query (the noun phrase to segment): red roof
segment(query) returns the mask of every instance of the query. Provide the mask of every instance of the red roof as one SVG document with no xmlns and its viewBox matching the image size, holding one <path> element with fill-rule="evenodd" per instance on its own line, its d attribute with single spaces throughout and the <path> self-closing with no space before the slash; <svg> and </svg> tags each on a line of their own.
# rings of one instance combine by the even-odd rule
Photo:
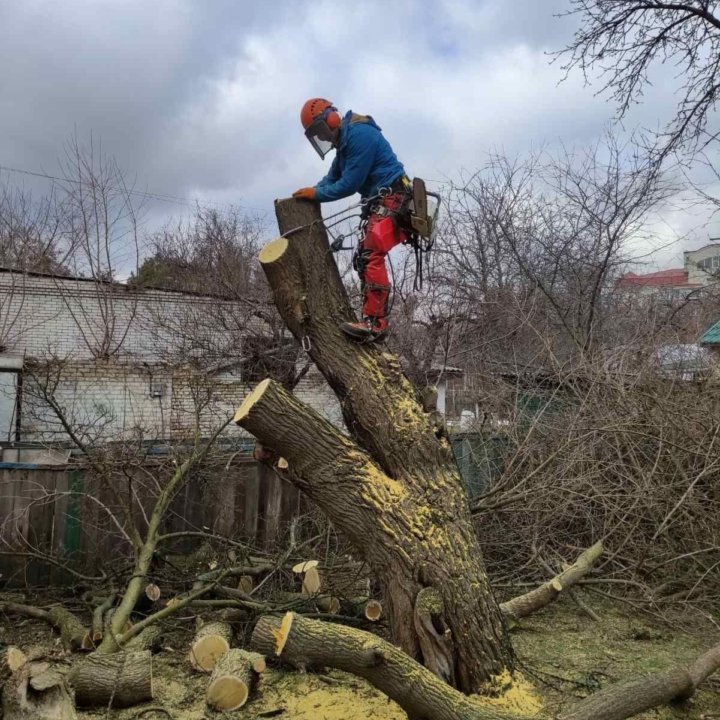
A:
<svg viewBox="0 0 720 720">
<path fill-rule="evenodd" d="M 645 287 L 675 287 L 679 286 L 696 287 L 696 284 L 692 284 L 688 283 L 688 271 L 682 268 L 675 268 L 646 274 L 628 273 L 620 277 L 618 281 L 618 287 L 622 288 Z"/>
</svg>

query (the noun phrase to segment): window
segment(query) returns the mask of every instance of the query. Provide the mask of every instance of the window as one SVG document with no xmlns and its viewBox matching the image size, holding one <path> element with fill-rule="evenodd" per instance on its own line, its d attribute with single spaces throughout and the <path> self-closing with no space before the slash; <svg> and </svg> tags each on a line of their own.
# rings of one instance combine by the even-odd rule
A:
<svg viewBox="0 0 720 720">
<path fill-rule="evenodd" d="M 720 254 L 712 257 L 701 260 L 697 262 L 697 267 L 706 272 L 710 273 L 714 273 L 720 270 Z"/>
<path fill-rule="evenodd" d="M 17 434 L 19 430 L 20 397 L 22 384 L 20 371 L 14 370 L 0 370 L 0 441 L 8 442 L 18 440 Z"/>
</svg>

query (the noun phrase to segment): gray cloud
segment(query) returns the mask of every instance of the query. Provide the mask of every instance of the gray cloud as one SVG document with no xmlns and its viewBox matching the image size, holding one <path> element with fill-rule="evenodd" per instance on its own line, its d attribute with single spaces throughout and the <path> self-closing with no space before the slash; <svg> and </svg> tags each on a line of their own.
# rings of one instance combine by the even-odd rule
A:
<svg viewBox="0 0 720 720">
<path fill-rule="evenodd" d="M 75 130 L 82 139 L 92 131 L 142 188 L 223 203 L 236 202 L 271 214 L 272 199 L 318 179 L 325 169 L 303 138 L 298 121 L 299 106 L 308 96 L 327 95 L 340 106 L 374 114 L 411 172 L 438 179 L 455 178 L 460 170 L 479 166 L 493 147 L 516 153 L 541 144 L 589 145 L 599 136 L 614 110 L 575 74 L 563 84 L 560 65 L 549 65 L 547 53 L 570 39 L 577 19 L 553 17 L 567 8 L 566 0 L 437 0 L 347 3 L 326 0 L 304 3 L 281 0 L 252 3 L 229 0 L 83 0 L 0 2 L 0 62 L 5 70 L 0 81 L 0 165 L 54 172 L 65 141 Z M 673 108 L 671 70 L 667 79 L 633 113 L 627 124 L 655 124 Z M 149 222 L 155 225 L 182 207 L 154 202 L 149 209 Z"/>
</svg>

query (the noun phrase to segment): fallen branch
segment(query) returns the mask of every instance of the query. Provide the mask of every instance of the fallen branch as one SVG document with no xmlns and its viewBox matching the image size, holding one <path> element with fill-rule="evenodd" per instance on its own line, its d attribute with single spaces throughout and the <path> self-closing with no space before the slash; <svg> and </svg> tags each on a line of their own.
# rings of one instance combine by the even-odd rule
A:
<svg viewBox="0 0 720 720">
<path fill-rule="evenodd" d="M 328 666 L 352 673 L 364 678 L 395 701 L 415 720 L 512 720 L 520 717 L 474 700 L 453 689 L 430 671 L 419 664 L 398 648 L 374 635 L 357 629 L 304 618 L 288 612 L 284 617 L 265 616 L 259 619 L 252 634 L 251 648 L 264 655 L 278 655 L 296 667 L 304 668 Z"/>
<path fill-rule="evenodd" d="M 699 685 L 720 668 L 720 645 L 717 645 L 699 657 L 690 667 L 677 667 L 671 670 L 613 685 L 594 694 L 582 701 L 560 716 L 558 720 L 622 720 L 654 707 L 675 701 L 688 699 L 695 691 Z"/>
<path fill-rule="evenodd" d="M 259 619 L 252 634 L 251 647 L 262 654 L 279 656 L 295 667 L 304 668 L 328 666 L 363 677 L 393 700 L 415 720 L 529 720 L 524 716 L 507 713 L 476 698 L 466 696 L 452 688 L 393 645 L 368 632 L 339 625 L 304 618 L 288 612 L 284 617 L 264 616 Z M 657 706 L 689 698 L 699 685 L 720 668 L 720 644 L 700 656 L 690 667 L 682 667 L 608 687 L 573 706 L 559 716 L 558 720 L 622 720 Z"/>
<path fill-rule="evenodd" d="M 33 606 L 9 602 L 0 603 L 0 613 L 15 614 L 41 620 L 53 626 L 60 633 L 64 646 L 71 651 L 82 650 L 90 651 L 94 648 L 90 634 L 77 617 L 65 609 L 59 606 L 46 610 Z"/>
<path fill-rule="evenodd" d="M 598 542 L 583 552 L 576 560 L 574 564 L 550 580 L 534 590 L 512 599 L 500 605 L 501 610 L 507 618 L 518 619 L 531 614 L 544 607 L 556 599 L 561 593 L 574 585 L 589 572 L 602 553 L 603 549 L 602 543 Z"/>
</svg>

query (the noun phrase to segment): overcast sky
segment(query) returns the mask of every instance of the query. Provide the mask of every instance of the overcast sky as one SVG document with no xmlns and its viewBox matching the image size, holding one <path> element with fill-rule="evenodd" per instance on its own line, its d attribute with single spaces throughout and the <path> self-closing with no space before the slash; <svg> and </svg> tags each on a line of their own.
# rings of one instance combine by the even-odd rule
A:
<svg viewBox="0 0 720 720">
<path fill-rule="evenodd" d="M 362 2 L 267 0 L 263 3 L 229 0 L 0 0 L 0 166 L 55 174 L 64 143 L 75 131 L 82 140 L 92 131 L 140 187 L 153 192 L 217 203 L 234 203 L 272 218 L 272 200 L 318 180 L 326 169 L 303 136 L 298 111 L 307 97 L 324 96 L 340 107 L 374 115 L 410 173 L 439 181 L 456 179 L 462 171 L 480 168 L 493 148 L 515 155 L 541 145 L 586 147 L 595 143 L 614 114 L 613 106 L 577 75 L 561 84 L 562 71 L 546 54 L 570 41 L 577 19 L 553 17 L 569 7 L 567 0 L 366 0 Z M 720 223 L 707 226 L 708 214 L 669 207 L 657 219 L 658 246 L 666 246 L 652 258 L 655 265 L 681 264 L 681 251 L 720 234 Z M 626 123 L 655 127 L 669 118 L 675 103 L 673 73 L 668 71 Z M 183 211 L 183 205 L 156 201 L 146 209 L 150 228 Z M 18 182 L 24 177 L 0 170 L 0 180 Z"/>
</svg>

